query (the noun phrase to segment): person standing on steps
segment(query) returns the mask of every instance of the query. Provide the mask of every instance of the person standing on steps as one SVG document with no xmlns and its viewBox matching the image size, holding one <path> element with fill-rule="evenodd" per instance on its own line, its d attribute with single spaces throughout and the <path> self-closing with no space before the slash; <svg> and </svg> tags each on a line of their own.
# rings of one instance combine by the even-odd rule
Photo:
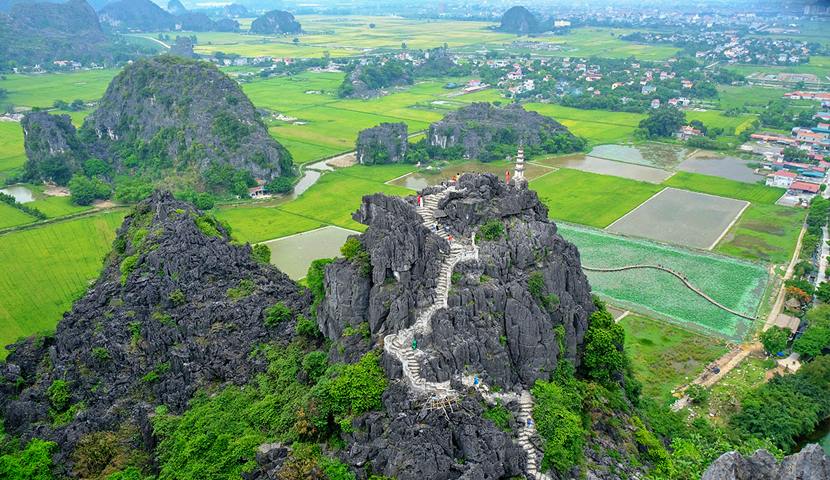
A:
<svg viewBox="0 0 830 480">
<path fill-rule="evenodd" d="M 438 228 L 438 224 L 436 220 L 434 223 L 434 229 L 437 233 L 439 229 Z"/>
<path fill-rule="evenodd" d="M 450 247 L 452 246 L 452 242 L 453 240 L 451 234 L 448 239 L 448 240 Z"/>
<path fill-rule="evenodd" d="M 413 339 L 413 343 L 412 346 L 413 350 L 416 350 L 417 348 L 417 340 L 415 339 Z"/>
<path fill-rule="evenodd" d="M 417 201 L 419 206 L 419 207 L 423 208 L 423 200 L 421 195 L 419 193 Z"/>
<path fill-rule="evenodd" d="M 530 428 L 531 426 L 531 419 L 529 416 L 527 419 L 527 428 Z"/>
<path fill-rule="evenodd" d="M 506 173 L 506 180 L 509 184 L 510 178 L 510 173 L 508 170 Z"/>
</svg>

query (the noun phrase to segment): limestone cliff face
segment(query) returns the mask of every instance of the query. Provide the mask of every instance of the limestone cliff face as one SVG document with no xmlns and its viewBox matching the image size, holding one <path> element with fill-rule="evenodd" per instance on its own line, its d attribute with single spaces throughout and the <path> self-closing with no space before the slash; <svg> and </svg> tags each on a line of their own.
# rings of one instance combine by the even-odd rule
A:
<svg viewBox="0 0 830 480">
<path fill-rule="evenodd" d="M 444 149 L 459 145 L 463 148 L 465 156 L 472 158 L 476 156 L 495 138 L 501 138 L 501 142 L 507 141 L 518 144 L 521 140 L 525 145 L 540 145 L 543 140 L 541 132 L 548 136 L 556 134 L 570 134 L 565 126 L 550 118 L 531 111 L 526 111 L 520 104 L 511 104 L 505 107 L 497 107 L 485 102 L 471 104 L 448 113 L 443 120 L 430 124 L 427 140 L 430 145 L 438 146 Z"/>
<path fill-rule="evenodd" d="M 302 29 L 300 23 L 296 21 L 293 15 L 286 11 L 276 10 L 272 10 L 252 22 L 250 29 L 251 33 L 268 34 L 292 34 L 301 33 Z"/>
<path fill-rule="evenodd" d="M 505 404 L 510 411 L 520 411 L 519 395 L 539 379 L 547 379 L 565 357 L 578 366 L 589 318 L 595 307 L 576 247 L 563 239 L 547 216 L 547 209 L 524 183 L 505 184 L 491 174 L 464 174 L 455 190 L 442 199 L 434 214 L 442 231 L 448 227 L 455 242 L 467 242 L 476 234 L 479 258 L 459 261 L 454 268 L 446 308 L 439 308 L 430 320 L 429 333 L 415 333 L 418 366 L 414 367 L 427 382 L 446 382 L 453 390 L 466 392 L 465 379 L 472 375 L 514 397 Z M 366 259 L 338 260 L 327 266 L 324 284 L 326 295 L 317 310 L 319 328 L 335 343 L 330 353 L 331 357 L 353 362 L 364 352 L 390 341 L 388 335 L 400 333 L 416 324 L 423 310 L 437 304 L 442 260 L 453 252 L 447 241 L 423 224 L 413 196 L 405 198 L 377 194 L 366 196 L 353 218 L 369 227 L 358 237 L 368 255 Z M 371 414 L 357 420 L 346 460 L 356 468 L 371 461 L 373 472 L 405 480 L 449 478 L 507 478 L 525 473 L 526 456 L 509 435 L 480 418 L 481 406 L 474 395 L 464 398 L 452 415 L 421 410 L 418 392 L 409 388 L 401 362 L 385 350 L 381 361 L 392 383 L 384 396 L 385 413 Z M 366 323 L 372 338 L 365 342 L 348 333 Z M 481 229 L 501 225 L 501 234 L 484 240 Z M 529 288 L 530 277 L 543 278 L 541 289 Z M 431 187 L 419 193 L 427 195 L 442 191 L 441 187 Z M 463 467 L 453 460 L 464 456 L 470 461 Z"/>
<path fill-rule="evenodd" d="M 497 30 L 509 33 L 522 34 L 532 33 L 540 30 L 539 20 L 523 6 L 514 6 L 504 13 L 501 20 L 501 23 Z"/>
<path fill-rule="evenodd" d="M 818 444 L 810 444 L 800 452 L 786 457 L 779 464 L 774 456 L 765 450 L 759 450 L 751 456 L 744 457 L 736 451 L 728 452 L 713 462 L 701 478 L 701 480 L 821 480 L 830 479 L 830 458 Z"/>
<path fill-rule="evenodd" d="M 80 153 L 81 147 L 75 136 L 76 129 L 72 124 L 70 115 L 52 115 L 43 111 L 27 113 L 21 122 L 24 134 L 24 146 L 28 160 L 25 165 L 26 175 L 33 179 L 41 179 L 65 185 L 71 177 L 71 172 L 82 168 Z"/>
<path fill-rule="evenodd" d="M 406 123 L 390 123 L 384 122 L 378 126 L 360 131 L 356 144 L 358 162 L 365 165 L 396 163 L 402 163 L 406 156 L 408 141 L 408 127 Z"/>
<path fill-rule="evenodd" d="M 55 337 L 37 340 L 31 338 L 9 347 L 10 355 L 0 368 L 0 406 L 3 410 L 6 433 L 55 441 L 60 445 L 55 465 L 72 465 L 70 454 L 81 437 L 88 432 L 110 430 L 121 424 L 135 425 L 146 448 L 153 448 L 152 426 L 147 420 L 157 405 L 164 405 L 174 412 L 183 412 L 195 392 L 206 385 L 245 385 L 255 373 L 264 371 L 268 364 L 262 356 L 248 357 L 253 346 L 266 343 L 286 343 L 294 337 L 295 320 L 273 327 L 265 326 L 266 309 L 281 301 L 296 314 L 308 315 L 312 296 L 275 268 L 252 260 L 250 245 L 231 245 L 229 233 L 218 223 L 209 236 L 195 222 L 204 215 L 187 203 L 176 201 L 170 193 L 157 191 L 152 197 L 137 205 L 121 226 L 113 250 L 99 279 L 59 322 Z M 52 426 L 48 387 L 57 379 L 66 381 L 72 393 L 69 405 L 84 405 L 66 425 Z M 250 295 L 231 296 L 229 289 L 238 288 L 250 280 Z M 133 258 L 131 270 L 123 268 L 128 258 Z"/>
</svg>

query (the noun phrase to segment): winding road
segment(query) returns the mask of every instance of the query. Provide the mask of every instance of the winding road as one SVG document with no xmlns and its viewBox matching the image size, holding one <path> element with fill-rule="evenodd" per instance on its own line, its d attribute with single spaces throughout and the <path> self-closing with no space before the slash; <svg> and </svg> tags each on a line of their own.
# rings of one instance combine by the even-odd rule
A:
<svg viewBox="0 0 830 480">
<path fill-rule="evenodd" d="M 613 268 L 595 268 L 582 265 L 583 270 L 598 272 L 616 272 L 634 269 L 654 269 L 664 271 L 673 275 L 679 279 L 690 289 L 714 305 L 734 315 L 750 320 L 754 320 L 757 318 L 733 310 L 719 303 L 695 287 L 681 274 L 669 268 L 657 265 L 647 265 L 644 264 Z"/>
</svg>

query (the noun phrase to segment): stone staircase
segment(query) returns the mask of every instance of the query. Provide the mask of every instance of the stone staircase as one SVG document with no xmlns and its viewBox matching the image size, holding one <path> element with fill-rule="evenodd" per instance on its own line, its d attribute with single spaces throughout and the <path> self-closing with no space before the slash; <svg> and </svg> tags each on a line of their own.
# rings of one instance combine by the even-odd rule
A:
<svg viewBox="0 0 830 480">
<path fill-rule="evenodd" d="M 415 391 L 431 395 L 460 396 L 450 386 L 450 382 L 429 382 L 421 376 L 419 358 L 423 353 L 419 350 L 412 348 L 416 335 L 426 335 L 431 333 L 431 319 L 438 310 L 447 307 L 447 301 L 452 281 L 452 271 L 459 261 L 478 258 L 478 249 L 475 245 L 475 236 L 472 240 L 453 238 L 449 255 L 443 259 L 435 292 L 435 300 L 431 306 L 419 312 L 416 322 L 409 328 L 384 337 L 384 349 L 395 357 L 401 362 L 405 379 Z M 539 461 L 536 448 L 531 440 L 536 434 L 535 421 L 528 427 L 526 418 L 532 418 L 534 402 L 530 391 L 524 391 L 518 398 L 520 406 L 520 417 L 516 420 L 523 426 L 516 441 L 527 454 L 527 467 L 528 477 L 537 480 L 550 480 L 549 476 L 539 472 Z M 423 225 L 445 240 L 449 240 L 449 234 L 441 227 L 436 231 L 434 213 L 442 199 L 451 191 L 455 191 L 456 187 L 450 187 L 443 192 L 422 197 L 423 205 L 415 208 L 423 219 Z M 479 385 L 491 397 L 498 398 L 506 402 L 517 399 L 514 393 L 494 393 L 484 384 Z M 474 381 L 472 376 L 465 376 L 461 379 L 464 385 L 472 386 Z"/>
</svg>

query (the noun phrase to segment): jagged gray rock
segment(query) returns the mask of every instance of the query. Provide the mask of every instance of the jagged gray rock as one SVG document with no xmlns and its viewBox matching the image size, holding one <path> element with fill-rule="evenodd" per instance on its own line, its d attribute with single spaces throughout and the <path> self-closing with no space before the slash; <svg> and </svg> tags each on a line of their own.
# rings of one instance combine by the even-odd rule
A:
<svg viewBox="0 0 830 480">
<path fill-rule="evenodd" d="M 302 29 L 300 23 L 296 21 L 293 15 L 287 11 L 273 10 L 266 13 L 252 22 L 250 29 L 251 33 L 266 34 L 292 34 L 301 33 Z"/>
<path fill-rule="evenodd" d="M 24 146 L 28 160 L 25 164 L 26 177 L 42 179 L 64 185 L 68 182 L 72 175 L 72 171 L 82 168 L 81 159 L 79 153 L 81 147 L 75 135 L 76 131 L 69 115 L 52 115 L 44 111 L 37 111 L 26 114 L 21 122 L 24 135 Z"/>
<path fill-rule="evenodd" d="M 497 133 L 502 133 L 501 137 L 508 138 L 514 143 L 522 142 L 526 145 L 540 145 L 543 140 L 542 132 L 549 137 L 555 134 L 565 134 L 573 136 L 564 125 L 548 117 L 532 111 L 526 111 L 522 105 L 514 103 L 504 107 L 497 107 L 485 102 L 479 102 L 449 113 L 441 120 L 430 125 L 427 137 L 428 144 L 446 149 L 460 144 L 466 157 L 475 158 L 493 139 Z"/>
<path fill-rule="evenodd" d="M 810 444 L 798 453 L 785 457 L 779 465 L 774 456 L 767 451 L 762 449 L 757 451 L 751 456 L 745 457 L 736 451 L 727 452 L 713 462 L 701 478 L 701 480 L 830 480 L 830 458 L 818 444 Z"/>
<path fill-rule="evenodd" d="M 548 376 L 564 357 L 579 366 L 577 352 L 583 343 L 590 315 L 596 310 L 576 247 L 560 237 L 535 192 L 528 190 L 525 182 L 506 184 L 493 175 L 464 174 L 457 187 L 438 203 L 442 216 L 439 229 L 449 228 L 454 238 L 478 235 L 479 259 L 459 262 L 455 267 L 447 308 L 439 309 L 431 319 L 431 332 L 416 336 L 420 374 L 430 382 L 449 382 L 453 389 L 466 391 L 461 375 L 476 375 L 489 385 L 499 385 L 503 391 L 519 393 Z M 401 198 L 377 194 L 365 196 L 361 208 L 352 218 L 370 227 L 358 238 L 369 255 L 369 268 L 360 260 L 338 260 L 326 267 L 325 298 L 317 308 L 318 324 L 327 337 L 336 341 L 348 327 L 355 329 L 365 322 L 373 335 L 370 343 L 378 344 L 385 336 L 407 329 L 415 323 L 419 311 L 434 304 L 442 258 L 450 253 L 448 242 L 425 225 L 416 210 L 416 197 Z M 402 479 L 445 478 L 449 469 L 452 478 L 506 478 L 515 475 L 514 460 L 524 469 L 524 453 L 502 443 L 516 444 L 488 422 L 480 423 L 472 403 L 463 398 L 453 416 L 420 412 L 412 407 L 416 396 L 401 383 L 392 383 L 383 399 L 387 414 L 370 414 L 354 426 L 369 436 L 353 435 L 346 461 L 357 468 L 371 461 L 372 472 Z M 340 342 L 332 347 L 332 355 L 355 359 L 372 345 Z M 487 458 L 496 458 L 501 468 L 485 460 L 470 462 L 473 466 L 457 467 L 459 444 L 466 454 L 486 453 Z M 390 381 L 402 379 L 401 363 L 385 351 L 381 361 Z M 504 229 L 499 238 L 482 239 L 481 226 L 497 223 Z M 536 271 L 545 279 L 542 291 L 531 295 L 527 279 Z M 445 429 L 452 429 L 452 444 L 441 444 Z M 490 437 L 493 442 L 486 445 L 472 439 Z M 433 186 L 419 193 L 426 195 L 442 189 Z M 403 427 L 414 429 L 417 433 L 397 430 Z M 511 407 L 519 412 L 518 401 Z"/>
<path fill-rule="evenodd" d="M 84 433 L 113 429 L 126 422 L 138 426 L 148 450 L 153 445 L 152 428 L 147 419 L 157 405 L 164 405 L 175 413 L 184 411 L 195 391 L 209 383 L 216 385 L 246 385 L 254 374 L 265 371 L 268 362 L 261 356 L 248 357 L 255 345 L 270 343 L 287 344 L 294 336 L 295 319 L 273 327 L 265 326 L 266 311 L 280 300 L 296 314 L 310 315 L 311 296 L 276 268 L 253 261 L 251 245 L 234 245 L 222 224 L 215 224 L 213 235 L 206 235 L 195 222 L 202 214 L 191 205 L 174 199 L 171 193 L 156 191 L 151 198 L 138 204 L 122 225 L 101 277 L 59 322 L 54 338 L 31 338 L 6 348 L 11 352 L 0 368 L 0 407 L 4 408 L 4 430 L 27 440 L 34 436 L 59 443 L 55 464 L 72 465 L 70 454 Z M 72 393 L 70 405 L 85 404 L 68 425 L 52 426 L 48 388 L 58 378 L 67 381 Z M 252 292 L 240 298 L 232 297 L 228 289 L 241 287 L 243 281 L 251 281 Z M 135 258 L 135 267 L 124 275 L 122 267 L 126 258 Z"/>
<path fill-rule="evenodd" d="M 390 123 L 384 122 L 377 126 L 360 131 L 356 144 L 358 162 L 365 165 L 397 163 L 403 162 L 406 156 L 408 141 L 408 127 L 406 123 Z"/>
</svg>

